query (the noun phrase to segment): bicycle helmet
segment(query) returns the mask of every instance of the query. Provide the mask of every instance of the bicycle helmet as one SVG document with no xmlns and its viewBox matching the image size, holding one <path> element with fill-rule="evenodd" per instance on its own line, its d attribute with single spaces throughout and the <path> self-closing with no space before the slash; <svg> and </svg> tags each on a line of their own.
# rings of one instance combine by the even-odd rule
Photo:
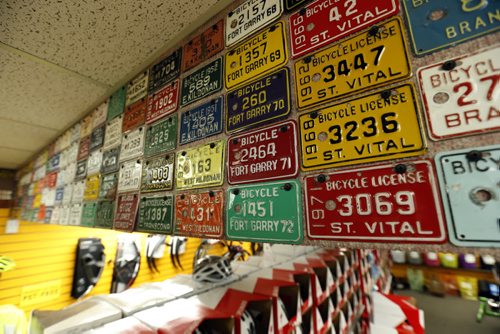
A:
<svg viewBox="0 0 500 334">
<path fill-rule="evenodd" d="M 16 265 L 14 260 L 12 258 L 2 255 L 0 255 L 0 273 L 3 272 L 5 272 L 14 269 Z"/>
<path fill-rule="evenodd" d="M 232 270 L 229 262 L 227 258 L 223 256 L 207 256 L 200 259 L 196 262 L 195 267 L 193 273 L 193 279 L 198 282 L 205 283 L 216 283 L 227 278 L 232 274 Z"/>
<path fill-rule="evenodd" d="M 240 333 L 243 334 L 257 334 L 255 322 L 252 316 L 249 311 L 245 310 L 241 316 L 240 319 Z"/>
</svg>

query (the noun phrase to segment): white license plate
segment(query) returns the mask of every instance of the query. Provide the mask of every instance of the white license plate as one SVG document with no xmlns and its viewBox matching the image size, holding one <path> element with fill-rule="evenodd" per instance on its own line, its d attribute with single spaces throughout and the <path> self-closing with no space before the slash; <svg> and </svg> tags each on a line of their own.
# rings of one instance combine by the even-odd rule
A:
<svg viewBox="0 0 500 334">
<path fill-rule="evenodd" d="M 445 210 L 450 242 L 455 245 L 459 246 L 496 248 L 500 246 L 500 175 L 499 171 L 500 163 L 500 145 L 492 145 L 458 150 L 441 152 L 436 155 L 435 160 Z"/>
<path fill-rule="evenodd" d="M 82 212 L 82 204 L 73 204 L 70 209 L 68 225 L 71 225 L 76 226 L 80 225 L 81 218 Z"/>
<path fill-rule="evenodd" d="M 418 78 L 422 94 L 430 136 L 433 140 L 438 140 L 500 130 L 500 47 L 484 50 L 468 55 L 464 55 L 418 69 Z"/>
<path fill-rule="evenodd" d="M 66 184 L 66 185 L 64 188 L 62 203 L 64 205 L 70 204 L 71 202 L 73 191 L 73 183 L 68 183 L 70 184 Z"/>
<path fill-rule="evenodd" d="M 107 117 L 107 113 L 108 105 L 107 100 L 104 102 L 95 109 L 92 115 L 92 127 L 95 128 L 102 124 L 106 121 Z"/>
<path fill-rule="evenodd" d="M 85 188 L 85 182 L 83 179 L 82 181 L 78 181 L 73 183 L 73 191 L 72 196 L 71 203 L 82 203 L 83 201 L 84 194 Z"/>
<path fill-rule="evenodd" d="M 126 106 L 130 105 L 135 102 L 144 97 L 147 93 L 149 73 L 148 69 L 142 73 L 129 82 L 127 86 L 126 101 Z"/>
<path fill-rule="evenodd" d="M 87 161 L 87 175 L 89 175 L 99 173 L 101 166 L 102 162 L 103 154 L 102 150 L 96 150 L 92 152 L 91 152 Z"/>
<path fill-rule="evenodd" d="M 226 46 L 231 46 L 257 30 L 277 19 L 282 15 L 283 11 L 282 0 L 248 0 L 230 12 L 228 14 L 226 18 Z"/>
<path fill-rule="evenodd" d="M 139 128 L 123 136 L 121 147 L 120 158 L 119 160 L 122 161 L 138 157 L 143 154 L 144 140 L 144 136 L 145 132 L 143 127 L 139 127 Z"/>
<path fill-rule="evenodd" d="M 121 164 L 119 172 L 119 177 L 117 189 L 118 192 L 122 192 L 139 190 L 141 184 L 142 164 L 142 160 L 131 160 L 133 161 L 128 161 Z"/>
<path fill-rule="evenodd" d="M 107 123 L 105 134 L 105 138 L 103 146 L 103 149 L 106 150 L 120 145 L 122 138 L 122 116 L 120 115 L 111 121 Z"/>
</svg>

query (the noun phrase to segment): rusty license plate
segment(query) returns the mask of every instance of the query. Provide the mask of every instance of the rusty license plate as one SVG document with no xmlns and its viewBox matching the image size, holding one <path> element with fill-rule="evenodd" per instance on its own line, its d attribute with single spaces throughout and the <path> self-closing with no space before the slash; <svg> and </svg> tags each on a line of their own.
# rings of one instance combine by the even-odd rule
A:
<svg viewBox="0 0 500 334">
<path fill-rule="evenodd" d="M 223 210 L 223 190 L 212 191 L 197 193 L 187 193 L 177 194 L 175 199 L 176 205 L 176 210 L 175 227 L 174 234 L 181 235 L 204 238 L 208 237 L 217 238 L 221 237 L 223 233 L 223 222 L 222 218 Z"/>
</svg>

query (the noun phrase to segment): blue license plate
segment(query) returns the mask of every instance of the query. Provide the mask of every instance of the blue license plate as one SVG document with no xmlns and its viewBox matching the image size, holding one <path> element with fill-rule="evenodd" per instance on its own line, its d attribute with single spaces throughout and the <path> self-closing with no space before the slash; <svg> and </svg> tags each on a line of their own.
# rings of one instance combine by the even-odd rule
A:
<svg viewBox="0 0 500 334">
<path fill-rule="evenodd" d="M 237 89 L 228 92 L 226 99 L 226 126 L 227 132 L 232 132 L 258 125 L 267 124 L 271 121 L 282 119 L 290 113 L 290 97 L 289 72 L 288 68 L 284 68 L 261 79 L 257 80 Z"/>
<path fill-rule="evenodd" d="M 213 100 L 181 114 L 180 137 L 180 144 L 182 145 L 215 135 L 221 133 L 223 129 L 222 110 L 223 101 L 221 96 Z"/>
<path fill-rule="evenodd" d="M 500 11 L 500 1 L 474 0 L 442 0 L 438 1 L 418 0 L 404 0 L 404 5 L 414 50 L 417 55 L 423 55 L 491 32 L 498 31 L 500 27 L 499 23 Z"/>
</svg>

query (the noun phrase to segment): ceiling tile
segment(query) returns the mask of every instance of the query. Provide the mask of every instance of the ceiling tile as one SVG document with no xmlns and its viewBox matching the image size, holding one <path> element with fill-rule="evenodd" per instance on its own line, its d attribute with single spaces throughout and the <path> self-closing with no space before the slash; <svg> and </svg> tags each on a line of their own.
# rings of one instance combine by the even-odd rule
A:
<svg viewBox="0 0 500 334">
<path fill-rule="evenodd" d="M 208 18 L 203 14 L 215 4 L 226 0 L 186 0 L 109 1 L 103 0 L 74 2 L 70 1 L 4 0 L 0 2 L 0 13 L 8 19 L 0 21 L 0 41 L 11 46 L 101 82 L 111 85 L 124 78 L 153 54 L 164 48 L 170 40 L 185 28 L 191 25 L 198 26 Z"/>
<path fill-rule="evenodd" d="M 0 118 L 0 146 L 5 147 L 12 148 L 34 152 L 35 150 L 49 144 L 54 137 L 59 133 L 59 131 L 35 126 L 37 125 L 30 125 L 23 123 L 5 120 Z"/>
<path fill-rule="evenodd" d="M 52 66 L 48 66 L 0 48 L 0 119 L 9 119 L 61 131 L 84 116 L 85 111 L 89 110 L 97 101 L 105 96 L 107 88 L 88 81 L 75 75 L 70 75 L 65 71 Z M 38 150 L 42 146 L 35 146 L 32 150 Z"/>
<path fill-rule="evenodd" d="M 29 158 L 33 155 L 34 151 L 25 151 L 17 149 L 8 148 L 0 146 L 0 168 L 17 168 Z"/>
</svg>

